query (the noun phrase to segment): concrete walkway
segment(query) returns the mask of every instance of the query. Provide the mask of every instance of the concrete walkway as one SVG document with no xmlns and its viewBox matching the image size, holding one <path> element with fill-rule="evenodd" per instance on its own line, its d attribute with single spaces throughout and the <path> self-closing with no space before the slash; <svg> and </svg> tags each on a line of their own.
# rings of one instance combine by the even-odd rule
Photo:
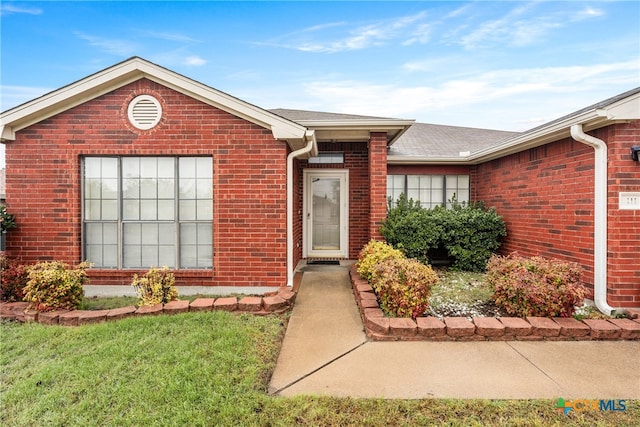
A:
<svg viewBox="0 0 640 427">
<path fill-rule="evenodd" d="M 407 399 L 425 398 L 550 399 L 640 399 L 640 341 L 527 342 L 523 341 L 493 342 L 375 342 L 367 340 L 351 288 L 347 267 L 329 266 L 316 267 L 306 266 L 301 284 L 269 389 L 271 394 L 284 396 L 305 395 L 324 395 L 342 397 L 394 398 Z"/>
</svg>

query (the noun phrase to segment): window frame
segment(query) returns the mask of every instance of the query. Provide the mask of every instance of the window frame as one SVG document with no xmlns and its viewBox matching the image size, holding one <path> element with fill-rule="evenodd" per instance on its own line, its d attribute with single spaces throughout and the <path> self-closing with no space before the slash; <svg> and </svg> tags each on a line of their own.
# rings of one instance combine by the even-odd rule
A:
<svg viewBox="0 0 640 427">
<path fill-rule="evenodd" d="M 161 265 L 145 265 L 144 260 L 144 241 L 139 243 L 141 258 L 140 266 L 128 263 L 126 254 L 125 241 L 131 235 L 125 235 L 125 227 L 138 224 L 141 230 L 146 226 L 157 225 L 159 230 L 162 225 L 173 225 L 172 256 L 174 265 L 169 267 L 175 270 L 186 270 L 209 271 L 213 269 L 213 190 L 213 156 L 149 156 L 87 155 L 81 157 L 81 249 L 84 259 L 92 262 L 90 249 L 89 228 L 93 225 L 102 225 L 101 230 L 96 229 L 101 235 L 99 243 L 95 244 L 100 252 L 100 264 L 94 268 L 113 270 L 139 270 Z M 123 166 L 124 159 L 156 159 L 156 175 L 151 177 L 157 186 L 161 185 L 159 180 L 168 178 L 160 175 L 159 166 L 159 159 L 171 159 L 173 163 L 173 180 L 173 199 L 162 198 L 156 191 L 155 198 L 143 198 L 140 189 L 138 198 L 125 197 L 124 184 L 127 179 L 143 181 L 144 177 L 140 169 L 135 177 L 125 177 Z M 102 183 L 106 179 L 102 168 L 98 177 L 87 175 L 87 159 L 98 159 L 102 162 L 107 159 L 115 159 L 117 187 L 115 191 L 116 219 L 109 218 L 105 219 L 101 210 L 99 219 L 92 218 L 87 209 L 87 203 L 98 200 L 102 206 L 102 201 L 111 199 L 105 199 Z M 125 200 L 133 201 L 137 200 L 140 205 L 143 200 L 157 203 L 164 199 L 173 201 L 173 219 L 162 218 L 159 205 L 156 209 L 156 219 L 142 219 L 142 207 L 138 218 L 125 218 Z M 116 231 L 115 252 L 110 259 L 115 255 L 115 262 L 105 262 L 105 246 L 114 244 L 105 241 L 105 224 L 116 224 L 108 228 Z M 194 165 L 197 170 L 200 159 L 207 159 L 203 177 L 191 176 L 185 167 L 181 175 L 181 159 L 192 159 L 196 161 Z M 194 199 L 186 198 L 182 196 L 181 182 L 192 180 L 192 184 L 196 186 Z M 88 192 L 96 191 L 87 188 L 91 178 L 96 179 L 100 184 L 100 199 L 88 198 Z M 193 200 L 195 208 L 190 214 L 193 218 L 182 214 L 181 201 Z M 156 243 L 149 245 L 160 251 L 162 237 L 158 230 Z M 187 227 L 191 227 L 190 234 L 196 238 L 195 242 L 184 242 L 183 238 L 188 234 Z M 204 219 L 199 218 L 198 201 L 204 202 L 203 209 Z M 188 246 L 194 255 L 188 259 L 184 253 Z M 164 263 L 159 252 L 155 258 L 160 263 Z M 201 191 L 198 186 L 202 181 L 205 184 Z M 201 227 L 205 229 L 205 233 L 200 232 Z M 135 249 L 135 244 L 128 249 Z M 199 173 L 194 170 L 193 174 Z"/>
<path fill-rule="evenodd" d="M 434 177 L 442 178 L 442 186 L 438 188 L 441 193 L 441 200 L 434 203 L 433 196 L 429 202 L 413 198 L 414 201 L 420 201 L 421 206 L 427 208 L 432 208 L 436 206 L 444 206 L 451 208 L 450 198 L 455 194 L 458 202 L 467 204 L 471 202 L 471 178 L 469 174 L 387 174 L 387 200 L 392 199 L 392 202 L 397 202 L 399 194 L 404 194 L 409 200 L 409 177 L 415 177 L 422 178 L 429 177 L 432 185 Z M 462 188 L 467 191 L 467 196 L 466 200 L 460 200 L 459 195 L 460 191 L 459 182 L 460 177 L 464 177 L 468 183 L 467 188 Z M 390 195 L 389 181 L 390 177 L 395 181 Z M 449 182 L 453 181 L 454 177 L 456 182 L 455 191 L 449 191 L 455 189 L 449 186 Z M 398 176 L 402 182 L 402 189 L 398 193 L 399 186 L 397 186 Z M 431 184 L 427 190 L 431 196 L 434 188 Z M 422 187 L 418 187 L 418 191 L 426 191 Z"/>
</svg>

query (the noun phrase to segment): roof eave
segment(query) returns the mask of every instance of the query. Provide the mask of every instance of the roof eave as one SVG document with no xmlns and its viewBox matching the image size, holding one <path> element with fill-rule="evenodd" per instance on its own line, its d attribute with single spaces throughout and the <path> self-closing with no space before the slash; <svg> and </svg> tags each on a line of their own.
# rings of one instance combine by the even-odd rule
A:
<svg viewBox="0 0 640 427">
<path fill-rule="evenodd" d="M 640 94 L 635 94 L 629 97 L 603 108 L 595 108 L 582 113 L 570 116 L 564 119 L 519 135 L 495 146 L 472 153 L 468 158 L 469 162 L 473 164 L 482 163 L 569 137 L 571 125 L 582 124 L 584 131 L 590 131 L 618 123 L 622 123 L 640 119 Z"/>
<path fill-rule="evenodd" d="M 317 139 L 321 141 L 349 142 L 356 141 L 368 141 L 371 132 L 383 132 L 388 134 L 388 146 L 397 140 L 409 127 L 415 123 L 415 120 L 373 119 L 357 119 L 355 120 L 297 120 L 296 123 L 316 131 Z"/>
<path fill-rule="evenodd" d="M 42 120 L 48 118 L 142 78 L 148 79 L 235 115 L 272 131 L 274 138 L 287 141 L 292 149 L 306 140 L 306 128 L 302 125 L 279 116 L 227 94 L 137 57 L 134 57 L 83 79 L 9 110 L 0 115 L 0 136 L 3 141 L 15 139 L 16 132 Z"/>
<path fill-rule="evenodd" d="M 413 164 L 426 165 L 434 165 L 451 164 L 466 165 L 471 164 L 468 156 L 450 157 L 444 156 L 440 157 L 428 156 L 395 155 L 394 155 L 389 155 L 387 158 L 387 164 L 394 165 L 408 165 Z"/>
</svg>

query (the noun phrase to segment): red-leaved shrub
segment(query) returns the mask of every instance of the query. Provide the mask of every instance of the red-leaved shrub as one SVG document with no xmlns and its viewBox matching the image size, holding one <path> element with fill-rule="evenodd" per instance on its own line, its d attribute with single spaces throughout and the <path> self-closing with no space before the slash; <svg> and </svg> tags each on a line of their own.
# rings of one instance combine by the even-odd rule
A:
<svg viewBox="0 0 640 427">
<path fill-rule="evenodd" d="M 7 302 L 11 302 L 22 301 L 24 294 L 23 288 L 26 286 L 28 279 L 28 275 L 24 266 L 15 260 L 8 259 L 3 253 L 0 253 L 0 301 Z"/>
<path fill-rule="evenodd" d="M 493 255 L 487 265 L 486 281 L 493 287 L 494 292 L 492 298 L 495 303 L 510 315 L 522 317 L 532 316 L 549 317 L 569 317 L 573 315 L 576 306 L 581 304 L 587 290 L 579 281 L 583 270 L 578 264 L 540 257 L 525 258 L 515 253 L 505 257 Z"/>
<path fill-rule="evenodd" d="M 416 260 L 403 258 L 399 259 L 391 258 L 377 265 L 373 270 L 371 284 L 378 297 L 382 310 L 388 315 L 396 317 L 409 317 L 414 318 L 422 316 L 427 311 L 431 287 L 438 282 L 438 277 L 431 267 L 423 264 Z"/>
</svg>

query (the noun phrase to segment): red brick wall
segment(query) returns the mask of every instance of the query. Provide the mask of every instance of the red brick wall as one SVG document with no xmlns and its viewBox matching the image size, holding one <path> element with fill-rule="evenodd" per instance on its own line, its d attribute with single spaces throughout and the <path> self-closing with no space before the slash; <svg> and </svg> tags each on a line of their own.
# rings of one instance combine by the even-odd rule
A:
<svg viewBox="0 0 640 427">
<path fill-rule="evenodd" d="M 369 218 L 369 233 L 370 239 L 383 240 L 379 230 L 381 223 L 386 217 L 386 207 L 387 167 L 387 137 L 386 133 L 379 133 L 372 132 L 370 136 L 369 145 L 369 172 L 370 180 L 369 207 L 370 211 Z"/>
<path fill-rule="evenodd" d="M 214 271 L 176 271 L 177 282 L 182 285 L 261 286 L 279 286 L 286 283 L 286 143 L 274 140 L 270 131 L 150 81 L 142 79 L 20 131 L 15 141 L 6 144 L 7 170 L 7 205 L 18 221 L 19 227 L 8 235 L 7 249 L 10 255 L 29 263 L 54 259 L 76 264 L 81 261 L 81 229 L 80 160 L 83 155 L 205 155 L 213 157 L 214 177 Z M 163 119 L 157 127 L 149 131 L 135 131 L 127 121 L 126 110 L 129 100 L 142 93 L 155 95 L 163 105 Z M 93 284 L 129 284 L 133 271 L 116 272 L 94 270 L 91 275 Z"/>
<path fill-rule="evenodd" d="M 387 174 L 390 175 L 462 175 L 471 175 L 471 169 L 469 166 L 450 165 L 389 165 L 387 169 Z"/>
<path fill-rule="evenodd" d="M 608 148 L 609 177 L 608 186 L 608 205 L 609 209 L 608 220 L 608 300 L 610 305 L 626 307 L 640 307 L 640 210 L 619 210 L 619 192 L 640 192 L 640 163 L 632 161 L 630 157 L 630 147 L 634 145 L 640 145 L 640 121 L 635 121 L 627 124 L 620 124 L 608 127 L 593 135 L 607 142 Z"/>
<path fill-rule="evenodd" d="M 489 206 L 495 207 L 507 224 L 508 236 L 501 250 L 504 254 L 516 251 L 525 256 L 542 255 L 580 263 L 585 270 L 584 281 L 589 285 L 593 285 L 593 245 L 594 149 L 569 138 L 479 165 L 472 174 L 472 200 L 483 200 Z M 609 301 L 612 306 L 640 306 L 640 277 L 637 266 L 637 258 L 640 253 L 640 211 L 621 211 L 617 209 L 619 191 L 640 191 L 640 167 L 629 159 L 629 147 L 640 140 L 638 121 L 630 124 L 611 126 L 590 134 L 607 141 L 609 156 L 608 275 Z"/>
</svg>

